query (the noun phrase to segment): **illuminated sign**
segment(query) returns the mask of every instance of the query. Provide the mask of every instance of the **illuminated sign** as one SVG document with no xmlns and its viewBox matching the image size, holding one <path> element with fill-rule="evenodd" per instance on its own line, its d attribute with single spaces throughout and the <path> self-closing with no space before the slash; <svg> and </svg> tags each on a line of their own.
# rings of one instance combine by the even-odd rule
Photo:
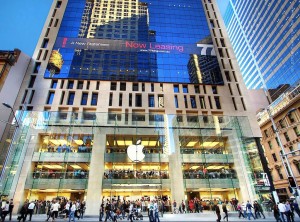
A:
<svg viewBox="0 0 300 222">
<path fill-rule="evenodd" d="M 127 149 L 127 154 L 130 160 L 134 162 L 138 162 L 142 161 L 145 157 L 145 153 L 144 155 L 143 150 L 144 146 L 140 144 L 141 142 L 139 139 L 137 142 L 137 145 L 130 145 Z"/>
</svg>

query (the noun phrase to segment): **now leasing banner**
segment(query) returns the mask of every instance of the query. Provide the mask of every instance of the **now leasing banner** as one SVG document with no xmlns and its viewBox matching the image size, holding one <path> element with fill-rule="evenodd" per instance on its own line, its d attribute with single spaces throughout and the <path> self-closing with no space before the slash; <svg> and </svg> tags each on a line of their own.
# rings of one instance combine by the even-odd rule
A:
<svg viewBox="0 0 300 222">
<path fill-rule="evenodd" d="M 208 44 L 175 44 L 167 43 L 149 42 L 127 41 L 121 40 L 99 39 L 69 38 L 65 37 L 65 38 L 60 37 L 56 39 L 55 48 L 68 48 L 88 50 L 97 50 L 120 51 L 145 52 L 160 53 L 180 53 L 189 54 L 208 55 L 215 56 L 215 52 L 212 45 Z"/>
</svg>

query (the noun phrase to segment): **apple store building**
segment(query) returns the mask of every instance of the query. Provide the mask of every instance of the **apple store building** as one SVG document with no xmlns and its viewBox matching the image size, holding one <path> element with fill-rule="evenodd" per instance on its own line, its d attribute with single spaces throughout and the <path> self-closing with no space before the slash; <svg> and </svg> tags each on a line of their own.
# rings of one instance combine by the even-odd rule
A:
<svg viewBox="0 0 300 222">
<path fill-rule="evenodd" d="M 21 134 L 15 139 L 13 159 L 8 163 L 6 176 L 2 183 L 3 195 L 20 197 L 19 201 L 30 200 L 50 200 L 57 197 L 86 200 L 88 204 L 99 205 L 102 199 L 138 200 L 165 199 L 167 210 L 172 200 L 188 200 L 195 197 L 203 201 L 204 209 L 210 209 L 211 200 L 230 200 L 234 198 L 240 200 L 257 199 L 264 194 L 264 175 L 258 153 L 256 142 L 252 136 L 247 117 L 228 117 L 189 115 L 163 115 L 90 113 L 71 113 L 43 112 L 23 112 Z M 18 164 L 23 165 L 22 169 L 18 169 Z"/>
<path fill-rule="evenodd" d="M 97 215 L 102 199 L 127 200 L 138 200 L 165 199 L 168 211 L 173 200 L 179 202 L 195 198 L 202 199 L 203 209 L 211 209 L 212 200 L 263 200 L 268 196 L 270 187 L 260 159 L 259 137 L 261 133 L 256 122 L 255 102 L 264 96 L 252 94 L 245 86 L 224 27 L 214 1 L 184 0 L 161 1 L 155 0 L 54 0 L 14 106 L 18 111 L 19 126 L 15 131 L 8 129 L 8 136 L 0 145 L 9 151 L 2 167 L 0 182 L 0 194 L 14 199 L 16 211 L 25 200 L 51 200 L 58 197 L 85 200 L 87 205 L 86 214 Z"/>
</svg>

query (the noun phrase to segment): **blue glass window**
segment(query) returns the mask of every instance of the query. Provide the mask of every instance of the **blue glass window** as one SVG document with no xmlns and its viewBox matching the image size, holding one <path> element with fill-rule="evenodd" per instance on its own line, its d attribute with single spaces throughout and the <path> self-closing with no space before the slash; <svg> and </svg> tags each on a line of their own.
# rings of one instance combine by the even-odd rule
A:
<svg viewBox="0 0 300 222">
<path fill-rule="evenodd" d="M 53 102 L 54 97 L 55 93 L 53 92 L 49 92 L 48 99 L 47 98 L 47 103 L 45 103 L 51 105 Z"/>
<path fill-rule="evenodd" d="M 67 105 L 73 105 L 75 96 L 75 93 L 74 92 L 70 92 L 69 95 L 67 103 Z"/>
</svg>

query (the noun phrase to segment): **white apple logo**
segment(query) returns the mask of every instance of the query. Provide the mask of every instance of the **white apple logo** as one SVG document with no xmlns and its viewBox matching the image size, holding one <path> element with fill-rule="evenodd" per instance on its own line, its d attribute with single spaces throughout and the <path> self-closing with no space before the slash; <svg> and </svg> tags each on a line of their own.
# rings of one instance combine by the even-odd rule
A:
<svg viewBox="0 0 300 222">
<path fill-rule="evenodd" d="M 145 153 L 144 155 L 143 150 L 144 146 L 140 144 L 141 142 L 141 140 L 138 140 L 136 144 L 137 145 L 130 145 L 127 149 L 127 153 L 130 160 L 134 162 L 139 162 L 143 160 L 145 156 Z"/>
</svg>

